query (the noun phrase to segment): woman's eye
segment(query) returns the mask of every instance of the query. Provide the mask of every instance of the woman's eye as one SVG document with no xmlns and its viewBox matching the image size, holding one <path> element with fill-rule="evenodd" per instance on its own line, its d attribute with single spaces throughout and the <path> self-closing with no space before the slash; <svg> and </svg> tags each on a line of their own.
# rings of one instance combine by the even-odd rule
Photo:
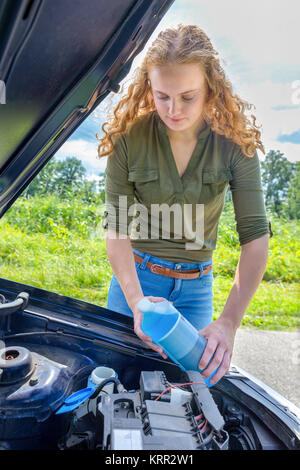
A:
<svg viewBox="0 0 300 470">
<path fill-rule="evenodd" d="M 195 98 L 193 97 L 182 97 L 182 100 L 186 102 L 189 102 L 193 100 Z M 167 96 L 158 96 L 158 99 L 161 100 L 167 100 L 170 98 Z"/>
</svg>

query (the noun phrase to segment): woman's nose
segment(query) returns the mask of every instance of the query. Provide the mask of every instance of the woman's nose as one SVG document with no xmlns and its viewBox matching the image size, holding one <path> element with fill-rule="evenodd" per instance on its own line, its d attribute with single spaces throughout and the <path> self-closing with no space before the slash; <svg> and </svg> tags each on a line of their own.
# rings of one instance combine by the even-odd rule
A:
<svg viewBox="0 0 300 470">
<path fill-rule="evenodd" d="M 175 100 L 170 100 L 169 109 L 169 115 L 172 116 L 176 116 L 176 115 L 181 113 L 179 113 L 180 109 L 180 106 L 178 102 L 174 99 Z"/>
</svg>

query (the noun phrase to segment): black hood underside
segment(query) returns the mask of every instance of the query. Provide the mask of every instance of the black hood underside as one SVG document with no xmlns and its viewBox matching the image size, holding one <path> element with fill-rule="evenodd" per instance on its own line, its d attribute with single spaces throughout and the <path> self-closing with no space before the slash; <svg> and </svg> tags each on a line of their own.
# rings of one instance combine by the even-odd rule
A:
<svg viewBox="0 0 300 470">
<path fill-rule="evenodd" d="M 4 214 L 18 196 L 71 134 L 111 91 L 118 91 L 120 82 L 128 73 L 133 59 L 142 49 L 162 17 L 174 0 L 114 0 L 110 2 L 103 0 L 1 0 L 0 5 L 0 79 L 5 85 L 5 104 L 0 104 L 0 217 Z M 97 142 L 95 138 L 95 159 Z"/>
</svg>

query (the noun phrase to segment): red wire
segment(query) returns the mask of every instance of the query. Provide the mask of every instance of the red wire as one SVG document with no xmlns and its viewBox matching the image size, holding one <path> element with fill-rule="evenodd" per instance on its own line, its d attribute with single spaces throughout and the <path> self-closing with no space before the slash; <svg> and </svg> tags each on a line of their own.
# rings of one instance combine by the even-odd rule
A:
<svg viewBox="0 0 300 470">
<path fill-rule="evenodd" d="M 201 384 L 206 386 L 207 387 L 206 383 L 204 382 L 192 382 L 190 383 L 186 383 L 174 385 L 172 385 L 164 390 L 154 401 L 156 401 L 160 399 L 162 395 L 172 388 L 180 387 L 181 386 L 186 385 Z"/>
<path fill-rule="evenodd" d="M 176 385 L 172 385 L 165 389 L 154 401 L 155 401 L 159 400 L 164 393 L 173 388 L 174 388 L 186 385 L 200 384 L 206 386 L 207 388 L 207 384 L 204 382 L 191 382 L 189 383 L 178 384 Z M 203 434 L 207 428 L 207 425 L 208 423 L 206 418 L 198 427 L 198 429 L 201 429 L 200 433 Z M 203 414 L 201 414 L 195 418 L 196 421 L 200 420 L 203 416 Z M 203 429 L 200 428 L 204 427 L 203 428 Z"/>
<path fill-rule="evenodd" d="M 203 416 L 203 414 L 198 415 L 200 416 L 195 417 L 196 422 L 197 421 L 200 420 Z"/>
<path fill-rule="evenodd" d="M 198 429 L 200 429 L 204 426 L 203 425 L 207 423 L 207 420 L 204 420 L 199 426 L 198 424 Z"/>
<path fill-rule="evenodd" d="M 208 424 L 206 419 L 205 425 L 201 431 L 200 432 L 202 435 L 204 433 L 207 427 L 207 423 Z"/>
</svg>

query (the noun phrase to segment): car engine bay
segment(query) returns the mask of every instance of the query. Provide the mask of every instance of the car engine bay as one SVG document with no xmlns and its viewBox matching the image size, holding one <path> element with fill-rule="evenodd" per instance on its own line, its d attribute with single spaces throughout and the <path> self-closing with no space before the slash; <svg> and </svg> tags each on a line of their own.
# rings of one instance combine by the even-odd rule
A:
<svg viewBox="0 0 300 470">
<path fill-rule="evenodd" d="M 182 374 L 182 383 L 171 383 L 163 371 L 135 371 L 140 383 L 137 389 L 127 389 L 134 372 L 131 367 L 122 374 L 128 384 L 126 389 L 119 380 L 115 380 L 113 393 L 109 394 L 102 392 L 100 384 L 91 396 L 73 410 L 57 415 L 58 404 L 62 405 L 64 396 L 69 395 L 85 384 L 92 369 L 92 362 L 85 356 L 58 348 L 40 347 L 9 346 L 1 350 L 0 405 L 0 449 L 98 449 L 109 450 L 134 449 L 138 450 L 161 449 L 210 450 L 284 448 L 282 444 L 253 414 L 216 390 L 206 388 L 200 373 L 196 371 L 187 371 Z M 55 360 L 57 355 L 64 356 L 64 364 L 59 363 Z M 49 357 L 35 351 L 47 349 Z"/>
<path fill-rule="evenodd" d="M 37 307 L 41 300 L 29 302 L 29 295 L 23 292 L 9 303 L 2 294 L 0 305 L 0 450 L 85 450 L 262 450 L 295 449 L 300 447 L 299 435 L 299 419 L 286 407 L 277 402 L 255 383 L 233 368 L 214 386 L 208 388 L 200 372 L 181 370 L 178 366 L 159 357 L 157 353 L 150 351 L 135 336 L 126 323 L 119 322 L 123 317 L 115 314 L 112 322 L 109 312 L 103 310 L 102 316 L 92 314 L 90 305 L 72 299 L 69 306 L 76 303 L 76 308 L 71 317 L 64 313 L 68 310 L 57 302 L 55 315 L 48 309 Z M 113 377 L 103 380 L 92 388 L 90 384 L 91 373 L 100 366 L 113 369 L 116 373 Z M 65 300 L 52 294 L 52 308 L 55 300 Z M 33 294 L 39 290 L 32 288 Z M 108 393 L 107 383 L 111 385 Z"/>
</svg>

